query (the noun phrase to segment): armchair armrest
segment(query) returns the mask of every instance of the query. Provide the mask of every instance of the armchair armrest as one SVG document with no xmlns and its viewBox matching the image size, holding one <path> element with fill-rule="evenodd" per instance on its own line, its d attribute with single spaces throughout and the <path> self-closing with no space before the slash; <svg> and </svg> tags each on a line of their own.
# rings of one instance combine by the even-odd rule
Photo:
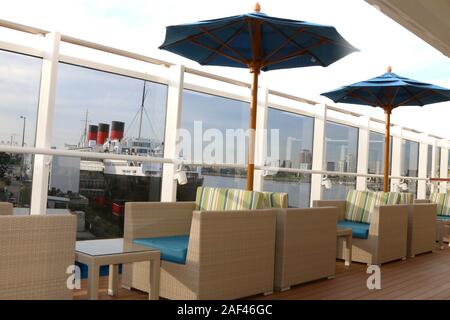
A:
<svg viewBox="0 0 450 320">
<path fill-rule="evenodd" d="M 195 208 L 195 202 L 127 202 L 125 205 L 125 214 L 124 237 L 127 240 L 132 240 L 138 238 L 171 236 L 178 235 L 188 235 L 190 230 L 191 225 L 192 213 Z"/>
<path fill-rule="evenodd" d="M 346 201 L 326 200 L 317 200 L 313 201 L 313 206 L 314 208 L 323 207 L 334 207 L 338 208 L 338 221 L 344 220 L 345 218 Z"/>
<path fill-rule="evenodd" d="M 369 230 L 369 239 L 375 241 L 377 250 L 375 262 L 376 264 L 406 257 L 407 247 L 408 219 L 408 205 L 389 205 L 385 206 L 375 206 Z"/>
</svg>

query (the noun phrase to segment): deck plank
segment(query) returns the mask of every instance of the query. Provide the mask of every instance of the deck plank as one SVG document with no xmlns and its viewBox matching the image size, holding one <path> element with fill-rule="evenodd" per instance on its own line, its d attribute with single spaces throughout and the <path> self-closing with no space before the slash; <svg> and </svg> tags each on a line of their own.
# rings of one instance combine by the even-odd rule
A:
<svg viewBox="0 0 450 320">
<path fill-rule="evenodd" d="M 434 252 L 417 256 L 415 258 L 386 264 L 381 267 L 381 290 L 367 290 L 366 281 L 369 276 L 366 272 L 367 268 L 365 264 L 352 263 L 352 267 L 345 267 L 343 261 L 336 261 L 336 278 L 329 280 L 321 280 L 296 286 L 285 292 L 278 292 L 266 297 L 262 295 L 251 297 L 247 299 L 268 300 L 316 300 L 345 299 L 354 300 L 359 299 L 364 300 L 387 299 L 397 300 L 422 299 L 450 299 L 450 247 L 443 250 L 438 250 Z M 147 300 L 147 294 L 136 290 L 128 290 L 120 288 L 118 297 L 111 297 L 107 295 L 107 277 L 101 277 L 99 299 L 106 300 Z M 82 289 L 74 292 L 74 299 L 86 299 L 86 281 L 82 280 Z"/>
</svg>

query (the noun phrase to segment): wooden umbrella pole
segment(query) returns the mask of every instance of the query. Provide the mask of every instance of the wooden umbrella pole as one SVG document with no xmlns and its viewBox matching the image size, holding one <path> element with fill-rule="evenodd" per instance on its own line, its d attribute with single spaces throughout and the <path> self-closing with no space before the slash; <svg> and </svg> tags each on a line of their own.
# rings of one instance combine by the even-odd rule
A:
<svg viewBox="0 0 450 320">
<path fill-rule="evenodd" d="M 251 191 L 253 190 L 254 180 L 255 154 L 255 132 L 256 128 L 257 108 L 258 86 L 258 79 L 260 71 L 259 68 L 252 68 L 251 71 L 253 74 L 253 79 L 251 91 L 250 115 L 249 120 L 249 137 L 248 160 L 247 185 L 247 190 Z"/>
<path fill-rule="evenodd" d="M 390 118 L 392 110 L 392 108 L 386 108 L 385 111 L 385 142 L 384 163 L 384 192 L 389 192 L 389 168 L 390 146 Z"/>
<path fill-rule="evenodd" d="M 261 57 L 262 53 L 261 42 L 261 22 L 254 19 L 250 22 L 250 26 L 252 35 L 252 54 L 253 58 L 251 63 L 249 63 L 250 72 L 253 74 L 253 80 L 251 90 L 251 98 L 249 124 L 249 139 L 248 160 L 247 183 L 247 191 L 253 191 L 254 181 L 255 153 L 255 136 L 257 112 L 258 84 L 258 80 L 261 68 Z M 258 2 L 255 7 L 255 12 L 260 12 L 261 9 Z"/>
</svg>

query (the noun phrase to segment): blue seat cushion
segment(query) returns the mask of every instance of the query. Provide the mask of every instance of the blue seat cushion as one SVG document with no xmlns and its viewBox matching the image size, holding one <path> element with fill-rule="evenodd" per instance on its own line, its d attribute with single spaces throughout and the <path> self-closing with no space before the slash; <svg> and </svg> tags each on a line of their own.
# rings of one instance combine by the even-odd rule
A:
<svg viewBox="0 0 450 320">
<path fill-rule="evenodd" d="M 437 215 L 437 220 L 441 220 L 446 221 L 450 220 L 450 216 L 444 215 Z"/>
<path fill-rule="evenodd" d="M 351 228 L 352 230 L 352 236 L 353 238 L 364 239 L 368 239 L 370 224 L 356 222 L 350 221 L 340 221 L 336 224 L 338 228 Z"/>
<path fill-rule="evenodd" d="M 154 248 L 160 250 L 161 256 L 161 260 L 167 261 L 179 264 L 185 264 L 186 261 L 187 251 L 189 240 L 189 236 L 171 236 L 169 237 L 141 238 L 135 239 L 133 242 L 137 244 L 146 246 Z"/>
</svg>

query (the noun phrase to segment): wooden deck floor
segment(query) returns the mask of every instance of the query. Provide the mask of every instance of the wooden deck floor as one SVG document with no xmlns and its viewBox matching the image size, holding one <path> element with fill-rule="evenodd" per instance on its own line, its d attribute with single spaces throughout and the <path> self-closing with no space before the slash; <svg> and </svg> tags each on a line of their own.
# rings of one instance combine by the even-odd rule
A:
<svg viewBox="0 0 450 320">
<path fill-rule="evenodd" d="M 263 299 L 274 300 L 281 299 L 285 300 L 338 299 L 403 299 L 450 299 L 450 247 L 443 250 L 439 250 L 432 253 L 420 255 L 412 259 L 385 264 L 381 268 L 381 290 L 369 291 L 366 286 L 366 281 L 369 276 L 366 272 L 366 265 L 353 263 L 351 267 L 345 267 L 343 262 L 337 262 L 335 279 L 318 281 L 294 287 L 290 290 L 265 297 L 260 295 L 248 299 Z M 140 300 L 147 299 L 147 294 L 134 290 L 120 289 L 119 296 L 114 298 L 107 295 L 106 289 L 107 285 L 107 277 L 102 277 L 100 285 L 99 299 L 136 299 Z M 82 289 L 74 294 L 75 299 L 86 299 L 86 283 L 82 280 Z"/>
</svg>

